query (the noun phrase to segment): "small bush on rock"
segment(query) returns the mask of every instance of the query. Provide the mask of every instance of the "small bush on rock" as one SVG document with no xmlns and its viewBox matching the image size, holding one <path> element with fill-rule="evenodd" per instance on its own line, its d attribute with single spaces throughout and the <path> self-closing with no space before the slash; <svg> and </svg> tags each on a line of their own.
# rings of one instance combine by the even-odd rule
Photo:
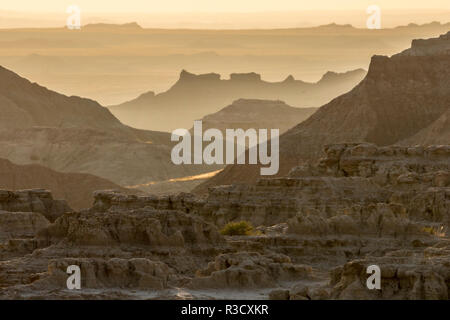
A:
<svg viewBox="0 0 450 320">
<path fill-rule="evenodd" d="M 253 227 L 249 222 L 245 221 L 241 221 L 239 222 L 231 222 L 225 225 L 223 229 L 221 231 L 222 235 L 234 236 L 237 235 L 249 235 L 253 234 Z"/>
</svg>

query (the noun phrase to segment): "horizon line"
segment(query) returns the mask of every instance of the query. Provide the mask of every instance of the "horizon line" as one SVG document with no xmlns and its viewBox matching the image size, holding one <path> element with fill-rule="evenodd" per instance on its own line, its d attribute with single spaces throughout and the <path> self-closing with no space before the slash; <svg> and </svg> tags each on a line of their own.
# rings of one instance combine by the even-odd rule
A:
<svg viewBox="0 0 450 320">
<path fill-rule="evenodd" d="M 81 29 L 75 31 L 78 31 L 89 26 L 122 27 L 126 27 L 129 25 L 136 25 L 135 30 L 169 30 L 174 31 L 178 30 L 195 31 L 253 31 L 276 30 L 287 30 L 310 29 L 325 27 L 340 27 L 351 28 L 359 30 L 370 30 L 372 31 L 389 30 L 400 28 L 415 27 L 422 27 L 434 24 L 439 24 L 440 26 L 444 26 L 450 24 L 450 19 L 446 22 L 434 20 L 429 22 L 419 23 L 411 22 L 407 24 L 401 24 L 393 26 L 385 27 L 378 29 L 369 29 L 365 27 L 356 26 L 350 23 L 339 23 L 333 22 L 309 26 L 276 27 L 260 27 L 240 28 L 238 27 L 234 28 L 230 27 L 226 28 L 222 27 L 218 28 L 181 27 L 143 27 L 136 21 L 132 21 L 123 23 L 103 22 L 91 22 L 81 25 Z M 41 27 L 37 26 L 19 27 L 0 27 L 0 30 L 28 30 L 51 29 L 67 29 L 67 26 L 62 24 L 61 26 L 49 26 Z"/>
</svg>

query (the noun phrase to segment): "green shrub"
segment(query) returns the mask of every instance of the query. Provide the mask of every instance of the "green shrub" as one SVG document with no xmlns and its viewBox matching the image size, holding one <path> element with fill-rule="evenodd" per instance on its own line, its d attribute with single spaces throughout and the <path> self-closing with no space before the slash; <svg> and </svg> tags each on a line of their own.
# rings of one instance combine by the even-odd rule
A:
<svg viewBox="0 0 450 320">
<path fill-rule="evenodd" d="M 440 237 L 445 237 L 446 233 L 446 231 L 443 226 L 434 227 L 432 226 L 422 227 L 422 231 L 431 235 L 437 236 Z"/>
<path fill-rule="evenodd" d="M 253 227 L 249 222 L 245 221 L 242 221 L 238 222 L 231 222 L 225 225 L 221 232 L 222 235 L 234 236 L 237 235 L 249 235 L 253 234 Z"/>
</svg>

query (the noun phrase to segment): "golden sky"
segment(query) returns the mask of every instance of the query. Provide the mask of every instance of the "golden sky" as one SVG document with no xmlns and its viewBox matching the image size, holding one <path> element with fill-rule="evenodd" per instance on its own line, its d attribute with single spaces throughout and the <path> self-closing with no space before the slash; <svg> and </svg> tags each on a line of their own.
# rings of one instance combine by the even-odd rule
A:
<svg viewBox="0 0 450 320">
<path fill-rule="evenodd" d="M 0 0 L 0 28 L 45 27 L 60 27 L 65 25 L 68 14 L 65 10 L 71 5 L 77 5 L 81 11 L 81 24 L 98 23 L 121 23 L 136 22 L 146 28 L 187 28 L 212 29 L 280 28 L 309 27 L 332 23 L 350 24 L 356 27 L 365 27 L 368 14 L 365 10 L 371 5 L 376 4 L 381 8 L 382 29 L 412 23 L 422 24 L 437 21 L 443 23 L 450 22 L 450 0 L 287 0 L 129 0 L 125 1 L 109 0 Z"/>
<path fill-rule="evenodd" d="M 386 10 L 393 9 L 418 9 L 422 8 L 443 9 L 450 9 L 450 0 L 429 0 L 425 1 L 421 0 L 318 0 L 314 1 L 308 0 L 129 0 L 125 1 L 95 0 L 21 0 L 7 1 L 3 0 L 0 6 L 0 10 L 26 11 L 43 12 L 58 12 L 65 9 L 70 4 L 78 5 L 84 12 L 109 13 L 140 12 L 152 13 L 153 12 L 250 12 L 273 11 L 310 10 L 359 10 L 373 4 L 375 4 Z"/>
</svg>

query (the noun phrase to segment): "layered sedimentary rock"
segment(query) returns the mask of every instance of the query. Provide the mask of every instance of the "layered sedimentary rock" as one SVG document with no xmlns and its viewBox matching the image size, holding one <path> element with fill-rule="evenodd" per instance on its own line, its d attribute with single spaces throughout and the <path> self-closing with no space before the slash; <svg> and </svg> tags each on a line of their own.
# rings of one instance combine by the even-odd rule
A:
<svg viewBox="0 0 450 320">
<path fill-rule="evenodd" d="M 252 129 L 258 130 L 259 129 L 279 129 L 279 134 L 283 133 L 295 125 L 303 121 L 315 112 L 318 108 L 296 108 L 288 105 L 282 101 L 276 100 L 244 99 L 239 99 L 215 113 L 207 115 L 202 118 L 202 129 L 205 131 L 210 128 L 219 129 L 225 138 L 226 129 L 241 129 L 245 130 Z"/>
<path fill-rule="evenodd" d="M 198 269 L 216 255 L 227 250 L 227 245 L 215 226 L 206 222 L 200 217 L 173 210 L 159 210 L 137 200 L 138 196 L 131 197 L 111 192 L 100 192 L 95 195 L 96 201 L 93 208 L 77 212 L 67 212 L 58 217 L 51 225 L 44 217 L 32 225 L 36 228 L 28 231 L 27 224 L 21 227 L 28 237 L 28 251 L 10 244 L 19 241 L 17 233 L 9 235 L 11 239 L 0 246 L 0 257 L 4 257 L 0 263 L 0 296 L 5 297 L 19 297 L 23 294 L 30 293 L 35 297 L 43 297 L 53 290 L 57 290 L 59 297 L 90 297 L 90 291 L 80 293 L 68 291 L 66 287 L 67 274 L 66 270 L 69 265 L 78 265 L 82 271 L 82 287 L 88 290 L 129 290 L 163 289 L 180 285 L 189 281 Z M 110 297 L 130 297 L 131 293 L 111 292 Z M 26 198 L 23 202 L 8 207 L 11 211 L 26 206 Z M 12 217 L 16 212 L 1 212 Z M 28 219 L 32 217 L 39 213 L 29 212 Z M 121 204 L 114 206 L 114 201 Z"/>
<path fill-rule="evenodd" d="M 307 279 L 312 271 L 311 267 L 292 263 L 291 259 L 287 255 L 273 253 L 265 255 L 257 252 L 248 252 L 247 251 L 219 255 L 204 269 L 198 271 L 195 278 L 192 280 L 191 287 L 196 288 L 214 288 L 218 289 L 229 288 L 241 288 L 247 290 L 256 287 L 271 287 L 276 286 L 277 282 L 293 280 Z"/>
<path fill-rule="evenodd" d="M 33 238 L 39 230 L 47 227 L 50 223 L 43 215 L 38 213 L 32 212 L 8 212 L 0 211 L 0 242 L 8 239 L 27 238 Z"/>
<path fill-rule="evenodd" d="M 368 257 L 364 259 L 349 262 L 332 271 L 332 278 L 327 287 L 331 287 L 330 298 L 341 299 L 422 299 L 445 300 L 449 299 L 450 259 L 449 241 L 443 241 L 419 252 L 411 250 L 403 250 L 393 251 L 382 257 Z M 381 282 L 382 290 L 368 291 L 366 285 L 367 274 L 366 267 L 374 264 L 379 265 L 381 272 Z"/>
<path fill-rule="evenodd" d="M 67 268 L 71 265 L 78 265 L 83 272 L 83 280 L 81 284 L 83 288 L 95 289 L 102 288 L 123 288 L 146 289 L 151 289 L 160 290 L 168 287 L 168 281 L 176 277 L 175 273 L 165 263 L 158 261 L 154 261 L 144 258 L 133 258 L 129 259 L 115 258 L 106 259 L 92 258 L 64 258 L 66 259 L 53 260 L 49 262 L 48 269 L 48 277 L 43 279 L 34 285 L 42 287 L 51 286 L 63 288 L 67 280 Z"/>
<path fill-rule="evenodd" d="M 53 221 L 64 213 L 72 210 L 70 208 L 64 200 L 54 200 L 52 194 L 48 190 L 40 189 L 32 189 L 28 190 L 12 191 L 4 190 L 0 190 L 0 211 L 5 212 L 33 212 L 41 214 L 49 221 Z"/>
<path fill-rule="evenodd" d="M 447 144 L 450 140 L 450 109 L 441 116 L 431 124 L 414 135 L 401 142 L 401 144 L 406 145 L 419 145 L 442 144 Z"/>
<path fill-rule="evenodd" d="M 148 206 L 137 208 L 129 207 L 124 209 L 114 206 L 104 211 L 98 206 L 91 210 L 66 214 L 61 217 L 53 224 L 40 233 L 40 238 L 53 245 L 65 239 L 75 245 L 102 246 L 127 245 L 137 245 L 150 246 L 157 251 L 166 248 L 179 248 L 197 250 L 202 250 L 204 245 L 207 249 L 214 244 L 220 244 L 221 238 L 214 226 L 206 223 L 199 217 L 174 210 L 157 210 Z"/>
<path fill-rule="evenodd" d="M 439 38 L 417 41 L 412 46 L 412 54 L 407 50 L 402 54 L 391 56 L 373 56 L 367 74 L 363 80 L 349 92 L 338 97 L 321 107 L 310 117 L 280 136 L 280 165 L 279 176 L 284 176 L 294 167 L 309 161 L 320 159 L 323 145 L 350 142 L 369 142 L 382 146 L 405 143 L 412 146 L 420 142 L 424 145 L 437 144 L 448 144 L 446 119 L 450 104 L 450 54 L 448 50 L 450 39 L 448 33 Z M 208 187 L 240 182 L 253 183 L 260 177 L 260 166 L 242 165 L 228 165 L 224 170 L 213 178 L 196 188 L 196 192 L 206 192 Z"/>
<path fill-rule="evenodd" d="M 35 238 L 39 231 L 47 227 L 56 219 L 63 214 L 72 210 L 64 200 L 54 200 L 51 193 L 47 190 L 35 189 L 30 190 L 12 191 L 4 190 L 0 190 L 0 260 L 8 259 L 30 253 L 38 247 L 38 242 Z"/>
<path fill-rule="evenodd" d="M 232 220 L 243 219 L 251 221 L 257 225 L 262 224 L 269 225 L 284 222 L 301 211 L 312 210 L 320 210 L 326 212 L 348 209 L 357 206 L 364 206 L 380 203 L 389 203 L 401 205 L 412 214 L 423 217 L 431 210 L 431 214 L 446 219 L 445 212 L 448 208 L 433 204 L 433 199 L 445 198 L 448 191 L 449 177 L 449 146 L 411 147 L 377 147 L 372 144 L 341 144 L 325 147 L 326 156 L 315 165 L 306 165 L 294 168 L 287 177 L 259 179 L 254 185 L 231 185 L 211 188 L 200 214 L 220 225 Z"/>
<path fill-rule="evenodd" d="M 286 178 L 262 179 L 253 185 L 232 185 L 212 188 L 205 200 L 200 200 L 189 194 L 146 200 L 161 208 L 168 207 L 200 215 L 218 225 L 231 221 L 248 220 L 259 227 L 262 236 L 228 238 L 228 242 L 238 255 L 219 255 L 204 269 L 199 270 L 192 282 L 194 287 L 232 288 L 241 286 L 283 286 L 271 293 L 270 298 L 311 299 L 356 299 L 360 298 L 403 299 L 445 299 L 448 295 L 449 268 L 448 233 L 450 212 L 449 145 L 407 147 L 401 146 L 381 147 L 366 143 L 330 145 L 325 148 L 325 157 L 315 164 L 295 167 Z M 306 274 L 293 277 L 297 283 L 287 288 L 280 284 L 283 272 L 269 258 L 274 252 L 284 254 L 291 259 L 292 266 L 305 264 L 312 267 Z M 367 278 L 366 267 L 376 263 L 382 270 L 382 290 L 368 291 L 365 282 Z M 265 269 L 263 261 L 268 261 L 273 268 Z M 270 277 L 273 271 L 279 276 Z M 235 275 L 241 272 L 241 280 Z"/>
<path fill-rule="evenodd" d="M 10 233 L 0 247 L 0 294 L 5 298 L 35 297 L 76 298 L 200 297 L 204 298 L 233 297 L 233 290 L 239 290 L 246 297 L 264 297 L 274 299 L 447 299 L 450 268 L 448 231 L 450 211 L 449 146 L 409 147 L 380 147 L 366 143 L 330 145 L 325 148 L 325 156 L 315 164 L 295 167 L 286 178 L 264 178 L 252 185 L 235 185 L 212 188 L 208 196 L 202 199 L 190 194 L 160 197 L 122 194 L 110 191 L 95 192 L 93 208 L 77 212 L 65 212 L 52 223 L 43 216 L 49 211 L 48 192 L 40 191 L 28 192 L 26 197 L 3 191 L 2 199 L 17 199 L 2 202 L 3 213 L 11 225 L 22 227 Z M 251 236 L 221 236 L 218 231 L 227 221 L 249 220 L 258 230 Z M 69 265 L 79 265 L 82 272 L 82 290 L 66 290 L 66 270 Z M 381 290 L 369 290 L 366 286 L 366 268 L 374 263 L 382 269 Z M 15 210 L 25 211 L 16 216 Z M 182 297 L 178 288 L 183 288 Z"/>
</svg>

